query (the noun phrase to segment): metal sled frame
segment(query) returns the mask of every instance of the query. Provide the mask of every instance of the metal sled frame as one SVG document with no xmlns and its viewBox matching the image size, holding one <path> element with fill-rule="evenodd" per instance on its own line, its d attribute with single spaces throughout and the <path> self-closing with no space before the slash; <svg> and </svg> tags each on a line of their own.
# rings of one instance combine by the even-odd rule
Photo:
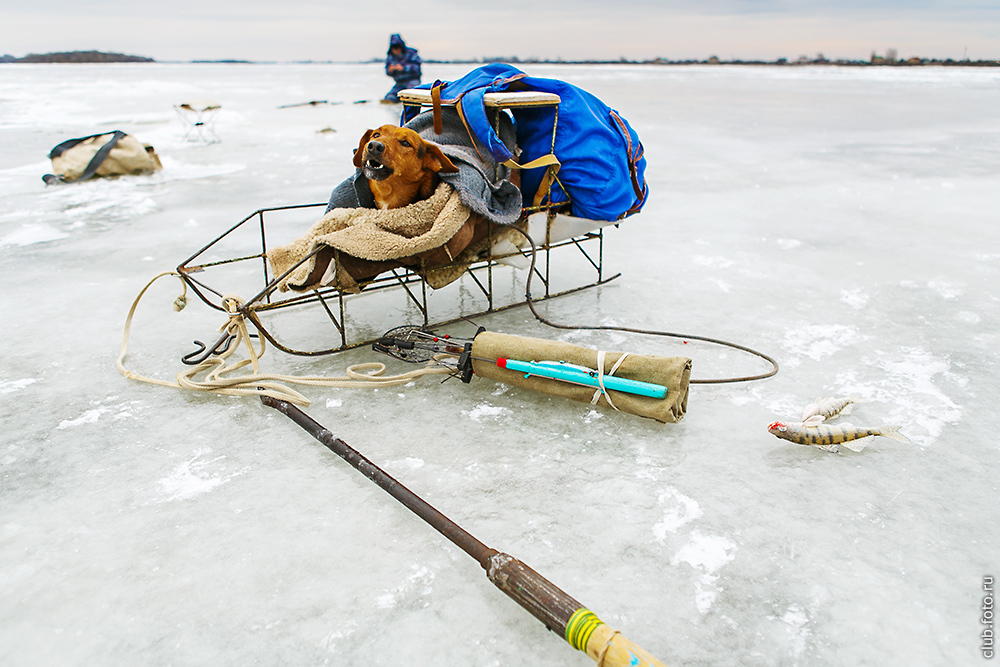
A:
<svg viewBox="0 0 1000 667">
<path fill-rule="evenodd" d="M 212 308 L 228 313 L 234 307 L 247 318 L 270 343 L 286 353 L 303 356 L 326 355 L 372 343 L 378 339 L 350 340 L 347 327 L 349 302 L 386 290 L 404 290 L 408 301 L 419 310 L 425 327 L 440 326 L 522 305 L 526 299 L 498 306 L 494 292 L 494 272 L 499 269 L 505 272 L 524 270 L 498 264 L 497 260 L 517 256 L 531 258 L 531 248 L 525 247 L 505 255 L 490 255 L 469 265 L 460 280 L 466 277 L 485 298 L 487 306 L 484 310 L 441 321 L 432 321 L 427 282 L 417 273 L 407 268 L 395 268 L 363 283 L 363 292 L 348 294 L 332 286 L 286 296 L 278 291 L 280 282 L 319 252 L 319 247 L 281 275 L 272 277 L 267 260 L 267 218 L 280 212 L 301 209 L 316 209 L 320 216 L 325 210 L 326 202 L 260 209 L 252 213 L 195 253 L 177 267 L 178 274 L 199 298 Z M 532 301 L 540 301 L 597 286 L 616 278 L 621 274 L 605 277 L 603 265 L 603 227 L 563 240 L 551 241 L 552 223 L 557 219 L 557 209 L 565 207 L 565 202 L 526 207 L 522 212 L 522 223 L 530 214 L 545 214 L 545 238 L 535 240 L 535 262 L 531 270 L 534 284 L 543 286 L 542 294 L 531 294 Z M 263 313 L 318 303 L 336 332 L 337 346 L 318 350 L 299 350 L 282 343 L 261 321 Z M 246 302 L 239 304 L 228 303 L 225 295 L 209 284 L 208 274 L 212 268 L 239 263 L 260 261 L 263 288 Z M 575 248 L 594 271 L 594 281 L 557 292 L 553 290 L 553 252 L 572 253 Z M 246 225 L 259 227 L 260 252 L 221 260 L 198 262 L 201 258 Z M 216 351 L 226 340 L 226 335 L 197 359 L 185 359 L 189 363 L 196 363 Z M 563 187 L 554 173 L 548 188 Z M 559 97 L 552 95 L 555 100 L 544 100 L 543 104 L 558 105 Z M 496 106 L 506 107 L 510 102 L 489 100 Z M 386 330 L 397 323 L 386 322 Z M 492 233 L 488 246 L 493 245 Z M 516 97 L 517 93 L 503 94 Z"/>
</svg>

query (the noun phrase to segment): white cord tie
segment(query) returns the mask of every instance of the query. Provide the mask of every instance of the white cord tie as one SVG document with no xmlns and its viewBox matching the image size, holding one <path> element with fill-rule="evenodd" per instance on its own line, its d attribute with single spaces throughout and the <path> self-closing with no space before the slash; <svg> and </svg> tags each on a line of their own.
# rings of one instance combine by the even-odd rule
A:
<svg viewBox="0 0 1000 667">
<path fill-rule="evenodd" d="M 591 404 L 596 406 L 602 394 L 607 401 L 610 407 L 617 411 L 620 411 L 613 403 L 604 385 L 604 376 L 605 378 L 604 368 L 606 352 L 602 350 L 598 350 L 597 367 L 599 389 L 596 390 L 591 400 Z M 607 375 L 613 376 L 629 353 L 622 353 Z"/>
</svg>

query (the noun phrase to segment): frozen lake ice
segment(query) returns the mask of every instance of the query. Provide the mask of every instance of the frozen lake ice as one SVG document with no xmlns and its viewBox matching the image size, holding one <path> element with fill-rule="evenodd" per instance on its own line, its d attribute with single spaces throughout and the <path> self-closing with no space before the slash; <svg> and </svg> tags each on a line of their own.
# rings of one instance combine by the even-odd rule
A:
<svg viewBox="0 0 1000 667">
<path fill-rule="evenodd" d="M 998 573 L 998 314 L 1000 250 L 1000 69 L 682 66 L 524 66 L 529 74 L 577 83 L 623 113 L 644 140 L 650 196 L 643 212 L 606 232 L 605 265 L 623 276 L 604 286 L 544 303 L 540 310 L 557 322 L 632 326 L 722 338 L 765 351 L 782 365 L 777 377 L 749 384 L 692 386 L 686 419 L 670 426 L 479 380 L 467 385 L 430 379 L 391 389 L 307 389 L 308 413 L 488 545 L 519 558 L 669 665 L 956 665 L 980 661 L 984 577 Z M 139 289 L 257 208 L 326 201 L 331 188 L 352 172 L 351 153 L 364 129 L 398 120 L 398 109 L 372 103 L 390 86 L 378 65 L 0 65 L 0 264 L 4 281 L 0 376 L 0 659 L 6 665 L 235 664 L 592 665 L 491 585 L 475 562 L 284 418 L 255 399 L 192 394 L 126 380 L 114 368 L 126 315 Z M 137 309 L 127 366 L 169 380 L 196 338 L 209 340 L 224 320 L 196 299 L 176 314 L 177 279 L 162 279 Z M 548 328 L 522 307 L 481 318 L 487 329 L 596 347 L 693 358 L 694 378 L 767 370 L 736 351 L 677 340 Z M 154 145 L 165 167 L 156 175 L 46 187 L 47 151 L 65 139 L 118 129 Z M 860 396 L 851 421 L 859 425 L 900 424 L 911 444 L 879 438 L 861 453 L 831 454 L 777 440 L 765 430 L 776 419 L 794 420 L 816 396 Z M 384 360 L 395 373 L 413 368 L 361 349 L 311 360 L 270 350 L 261 361 L 266 372 L 338 376 L 350 364 Z M 216 144 L 186 141 L 173 105 L 205 98 L 220 102 Z M 427 65 L 424 80 L 458 78 L 468 66 Z M 278 108 L 314 99 L 346 103 Z"/>
</svg>

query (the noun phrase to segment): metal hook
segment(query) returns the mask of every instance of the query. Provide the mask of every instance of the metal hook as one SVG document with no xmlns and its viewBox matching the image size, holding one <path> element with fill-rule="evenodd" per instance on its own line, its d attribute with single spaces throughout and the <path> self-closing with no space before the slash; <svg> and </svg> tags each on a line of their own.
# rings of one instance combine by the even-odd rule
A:
<svg viewBox="0 0 1000 667">
<path fill-rule="evenodd" d="M 181 362 L 187 365 L 197 365 L 203 362 L 213 355 L 220 355 L 228 352 L 233 342 L 237 337 L 236 335 L 224 333 L 209 350 L 206 346 L 201 340 L 193 340 L 194 344 L 199 348 L 181 358 Z M 248 333 L 249 337 L 254 338 L 259 336 L 254 333 Z"/>
<path fill-rule="evenodd" d="M 182 363 L 189 365 L 197 365 L 206 360 L 210 355 L 227 352 L 235 336 L 227 333 L 223 334 L 217 342 L 213 345 L 211 349 L 207 349 L 205 344 L 199 340 L 193 340 L 194 344 L 198 346 L 198 349 L 181 358 Z"/>
</svg>

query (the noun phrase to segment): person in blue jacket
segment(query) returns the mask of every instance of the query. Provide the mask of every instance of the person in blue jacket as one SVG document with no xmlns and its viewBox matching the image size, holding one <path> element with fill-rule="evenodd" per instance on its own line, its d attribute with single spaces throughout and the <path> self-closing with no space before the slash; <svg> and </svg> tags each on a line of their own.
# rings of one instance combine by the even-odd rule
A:
<svg viewBox="0 0 1000 667">
<path fill-rule="evenodd" d="M 420 84 L 422 61 L 416 49 L 407 46 L 399 34 L 391 34 L 389 43 L 389 47 L 385 61 L 385 73 L 394 79 L 395 85 L 385 96 L 383 101 L 387 103 L 399 102 L 397 95 L 401 90 L 414 87 Z"/>
</svg>

